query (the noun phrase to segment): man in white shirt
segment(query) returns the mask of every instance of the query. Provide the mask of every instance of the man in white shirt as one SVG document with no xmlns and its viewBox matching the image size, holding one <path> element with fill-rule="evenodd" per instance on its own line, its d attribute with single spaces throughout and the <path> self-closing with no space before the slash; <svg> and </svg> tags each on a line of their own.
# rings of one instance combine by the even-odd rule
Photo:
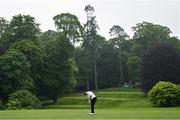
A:
<svg viewBox="0 0 180 120">
<path fill-rule="evenodd" d="M 85 91 L 85 93 L 83 94 L 87 95 L 89 104 L 91 105 L 91 113 L 89 114 L 94 114 L 95 113 L 94 110 L 94 106 L 97 100 L 96 96 L 95 95 L 92 91 Z"/>
</svg>

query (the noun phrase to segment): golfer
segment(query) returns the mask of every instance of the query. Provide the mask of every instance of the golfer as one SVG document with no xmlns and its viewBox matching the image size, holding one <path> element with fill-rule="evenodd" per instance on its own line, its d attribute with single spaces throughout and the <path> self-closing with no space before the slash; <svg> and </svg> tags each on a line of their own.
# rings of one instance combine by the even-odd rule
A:
<svg viewBox="0 0 180 120">
<path fill-rule="evenodd" d="M 86 91 L 85 90 L 84 95 L 87 95 L 88 98 L 88 102 L 91 106 L 91 113 L 88 114 L 95 114 L 94 110 L 94 106 L 97 100 L 97 99 L 95 95 L 92 91 Z"/>
</svg>

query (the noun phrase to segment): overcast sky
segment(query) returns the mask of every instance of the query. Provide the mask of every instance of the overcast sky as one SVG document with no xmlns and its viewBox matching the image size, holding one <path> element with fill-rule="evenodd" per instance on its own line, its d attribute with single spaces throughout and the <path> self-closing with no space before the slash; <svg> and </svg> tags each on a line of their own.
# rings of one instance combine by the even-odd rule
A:
<svg viewBox="0 0 180 120">
<path fill-rule="evenodd" d="M 109 38 L 109 29 L 114 25 L 119 25 L 124 28 L 125 32 L 131 36 L 133 35 L 131 27 L 134 27 L 137 23 L 145 21 L 154 23 L 169 27 L 174 34 L 171 35 L 180 37 L 180 0 L 0 0 L 0 17 L 4 17 L 9 21 L 14 15 L 21 14 L 27 14 L 35 17 L 37 23 L 41 23 L 40 27 L 43 32 L 49 29 L 55 30 L 54 23 L 52 19 L 55 15 L 62 13 L 68 12 L 76 15 L 82 23 L 86 23 L 86 15 L 84 11 L 85 5 L 90 4 L 95 8 L 96 19 L 100 29 L 98 33 L 107 38 Z"/>
</svg>

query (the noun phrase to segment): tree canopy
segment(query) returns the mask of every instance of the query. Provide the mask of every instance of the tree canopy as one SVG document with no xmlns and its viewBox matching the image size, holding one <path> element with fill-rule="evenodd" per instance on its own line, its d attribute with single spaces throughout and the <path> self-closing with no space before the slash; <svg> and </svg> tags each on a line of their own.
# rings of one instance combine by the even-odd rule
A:
<svg viewBox="0 0 180 120">
<path fill-rule="evenodd" d="M 83 29 L 81 25 L 81 24 L 76 16 L 72 14 L 68 13 L 63 13 L 58 15 L 57 15 L 53 17 L 53 19 L 58 31 L 63 32 L 67 38 L 68 37 L 72 42 L 75 42 L 73 43 L 80 41 L 80 39 L 82 35 L 82 29 Z"/>
<path fill-rule="evenodd" d="M 180 76 L 180 57 L 174 48 L 164 43 L 157 43 L 157 44 L 147 50 L 143 56 L 141 62 L 141 86 L 142 90 L 146 93 L 148 93 L 155 84 L 160 81 L 165 81 L 174 83 L 179 84 L 180 82 L 179 80 Z"/>
</svg>

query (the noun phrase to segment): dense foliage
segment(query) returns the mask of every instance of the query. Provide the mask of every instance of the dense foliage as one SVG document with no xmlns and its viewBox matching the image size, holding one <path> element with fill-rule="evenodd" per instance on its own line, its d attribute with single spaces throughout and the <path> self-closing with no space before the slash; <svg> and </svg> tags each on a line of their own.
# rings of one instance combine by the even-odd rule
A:
<svg viewBox="0 0 180 120">
<path fill-rule="evenodd" d="M 37 43 L 30 40 L 24 40 L 17 42 L 13 44 L 10 48 L 11 49 L 17 50 L 18 51 L 24 54 L 27 59 L 27 62 L 31 65 L 30 68 L 30 72 L 29 74 L 30 76 L 33 80 L 35 87 L 35 92 L 38 93 L 40 92 L 39 87 L 41 83 L 40 82 L 41 78 L 42 80 L 42 72 L 44 61 L 44 52 L 42 47 L 40 46 L 42 45 L 37 44 Z"/>
<path fill-rule="evenodd" d="M 2 99 L 6 101 L 9 94 L 16 91 L 17 90 L 24 89 L 28 90 L 33 91 L 34 87 L 33 81 L 31 77 L 29 76 L 30 70 L 30 65 L 27 61 L 26 57 L 20 52 L 13 50 L 9 50 L 11 51 L 7 51 L 5 55 L 0 56 L 0 72 L 1 78 L 0 85 L 0 94 Z"/>
<path fill-rule="evenodd" d="M 159 82 L 152 88 L 148 94 L 148 98 L 149 97 L 151 101 L 154 106 L 165 107 L 176 106 L 180 105 L 180 86 L 172 83 L 170 82 L 165 82 L 161 81 Z"/>
<path fill-rule="evenodd" d="M 82 32 L 82 28 L 81 24 L 76 16 L 69 13 L 64 13 L 57 15 L 54 17 L 53 18 L 53 19 L 58 31 L 63 32 L 67 38 L 69 38 L 73 43 L 74 41 L 74 43 L 79 41 L 79 39 L 81 36 Z"/>
<path fill-rule="evenodd" d="M 171 82 L 178 84 L 180 84 L 180 57 L 174 48 L 166 44 L 162 43 L 157 43 L 157 44 L 150 48 L 145 53 L 142 57 L 141 64 L 141 89 L 147 94 L 158 81 L 163 80 Z"/>
<path fill-rule="evenodd" d="M 50 44 L 54 45 L 50 48 L 49 47 L 49 51 L 46 56 L 45 61 L 45 68 L 43 72 L 43 77 L 41 89 L 41 94 L 53 99 L 54 100 L 56 100 L 57 97 L 62 95 L 62 94 L 72 90 L 76 83 L 76 81 L 74 77 L 74 71 L 75 73 L 73 66 L 73 52 L 74 48 L 63 34 L 59 34 L 55 40 Z"/>
<path fill-rule="evenodd" d="M 13 17 L 9 23 L 10 24 L 5 24 L 5 23 L 3 24 L 4 28 L 1 34 L 1 42 L 0 46 L 5 50 L 8 49 L 9 46 L 14 43 L 18 41 L 25 40 L 23 39 L 33 40 L 33 41 L 37 40 L 37 37 L 40 31 L 39 28 L 39 23 L 38 25 L 35 21 L 35 18 L 30 16 L 31 15 L 22 15 L 21 14 L 17 15 L 13 16 Z"/>
</svg>

